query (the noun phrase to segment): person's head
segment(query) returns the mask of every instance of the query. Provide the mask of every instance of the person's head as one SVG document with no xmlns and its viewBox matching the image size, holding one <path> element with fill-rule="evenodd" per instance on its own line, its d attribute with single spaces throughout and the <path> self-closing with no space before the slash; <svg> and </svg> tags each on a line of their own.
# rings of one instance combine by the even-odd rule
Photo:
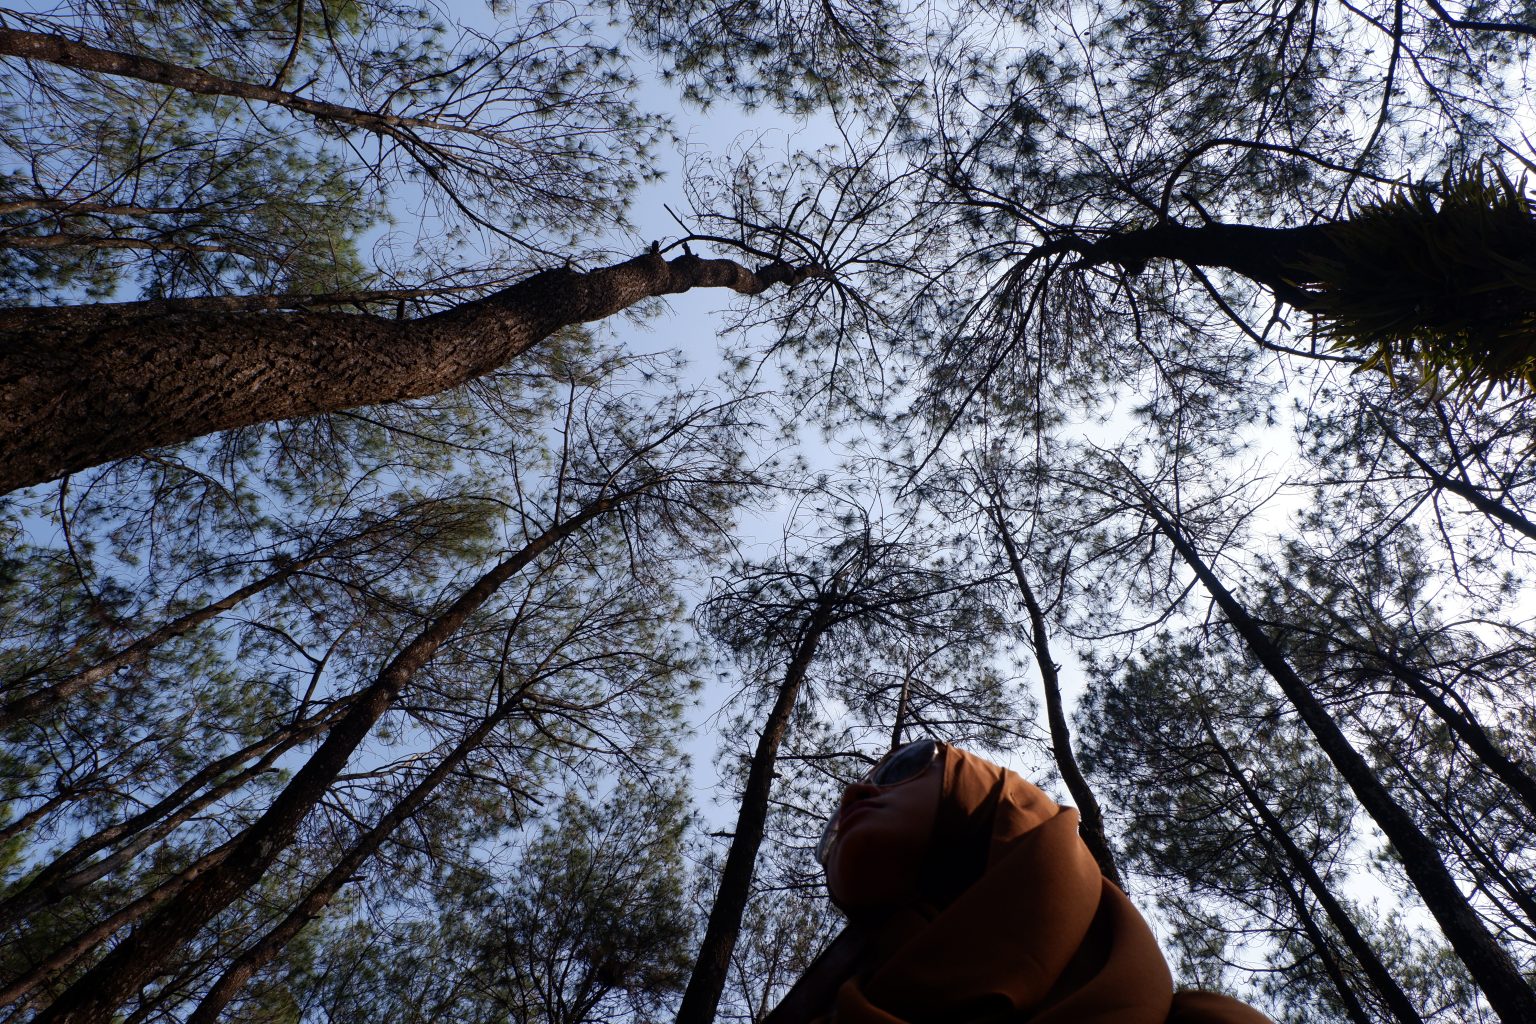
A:
<svg viewBox="0 0 1536 1024">
<path fill-rule="evenodd" d="M 852 913 L 892 905 L 916 895 L 923 864 L 932 842 L 942 792 L 943 746 L 931 740 L 920 740 L 893 751 L 859 781 L 847 787 L 817 849 L 826 873 L 829 890 L 839 905 Z"/>
<path fill-rule="evenodd" d="M 895 750 L 859 781 L 847 788 L 818 849 L 833 900 L 854 916 L 913 902 L 944 906 L 978 879 L 1018 838 L 1055 814 L 1059 808 L 1038 788 L 998 765 L 944 744 L 922 739 Z"/>
</svg>

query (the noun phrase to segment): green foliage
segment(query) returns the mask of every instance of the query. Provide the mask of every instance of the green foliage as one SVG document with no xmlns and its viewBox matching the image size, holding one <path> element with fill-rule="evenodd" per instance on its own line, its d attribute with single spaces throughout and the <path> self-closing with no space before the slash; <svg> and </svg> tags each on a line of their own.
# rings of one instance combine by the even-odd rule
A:
<svg viewBox="0 0 1536 1024">
<path fill-rule="evenodd" d="M 1404 186 L 1379 199 L 1361 204 L 1350 216 L 1331 225 L 1326 233 L 1333 251 L 1313 256 L 1298 267 L 1320 296 L 1312 308 L 1321 331 L 1338 349 L 1368 356 L 1360 370 L 1379 369 L 1391 375 L 1401 362 L 1412 366 L 1411 381 L 1435 394 L 1466 390 L 1479 402 L 1492 392 L 1536 391 L 1536 222 L 1536 203 L 1527 192 L 1526 179 L 1513 180 L 1495 165 L 1479 165 L 1460 175 L 1447 175 L 1438 191 Z"/>
<path fill-rule="evenodd" d="M 921 32 L 908 5 L 892 0 L 818 0 L 806 3 L 747 2 L 702 4 L 665 0 L 609 0 L 611 6 L 628 14 L 628 28 L 641 43 L 667 57 L 666 77 L 681 82 L 685 98 L 704 105 L 722 97 L 736 100 L 749 110 L 765 102 L 804 116 L 827 106 L 850 107 L 863 104 L 871 114 L 899 113 L 901 105 L 912 102 L 918 69 L 911 62 Z"/>
<path fill-rule="evenodd" d="M 332 1020 L 473 1020 L 493 1024 L 604 1024 L 611 1021 L 658 1019 L 686 981 L 697 915 L 686 894 L 685 836 L 691 823 L 680 778 L 659 776 L 621 781 L 605 799 L 588 801 L 571 791 L 510 854 L 448 866 L 434 887 L 428 916 L 409 914 L 391 921 L 362 914 L 332 929 L 283 984 L 289 1000 L 324 1012 Z"/>
</svg>

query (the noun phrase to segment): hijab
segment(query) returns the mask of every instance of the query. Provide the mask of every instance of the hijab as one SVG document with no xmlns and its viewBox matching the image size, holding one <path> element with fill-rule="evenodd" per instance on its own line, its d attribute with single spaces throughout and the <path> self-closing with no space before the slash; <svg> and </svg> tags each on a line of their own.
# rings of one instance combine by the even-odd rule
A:
<svg viewBox="0 0 1536 1024">
<path fill-rule="evenodd" d="M 850 926 L 817 961 L 768 1020 L 776 1024 L 998 1024 L 1268 1024 L 1265 1016 L 1230 998 L 1207 993 L 1174 993 L 1169 969 L 1146 922 L 1116 885 L 1104 879 L 1077 830 L 1077 815 L 1016 774 L 958 749 L 942 746 L 942 795 L 932 842 L 911 901 L 877 916 L 850 916 Z"/>
</svg>

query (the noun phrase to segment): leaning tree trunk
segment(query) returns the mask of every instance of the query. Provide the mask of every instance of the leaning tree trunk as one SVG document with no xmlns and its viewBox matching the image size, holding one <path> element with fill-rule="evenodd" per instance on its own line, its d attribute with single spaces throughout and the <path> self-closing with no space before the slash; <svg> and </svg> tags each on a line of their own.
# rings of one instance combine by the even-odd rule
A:
<svg viewBox="0 0 1536 1024">
<path fill-rule="evenodd" d="M 207 766 L 172 793 L 145 810 L 80 841 L 46 865 L 0 903 L 0 922 L 14 921 L 65 898 L 114 871 L 169 834 L 195 814 L 231 794 L 266 771 L 289 750 L 320 731 L 340 716 L 334 707 L 301 728 L 285 730 L 276 741 L 265 740 Z M 105 856 L 91 860 L 92 855 L 122 840 L 122 845 Z M 252 763 L 231 772 L 249 756 L 257 758 Z"/>
<path fill-rule="evenodd" d="M 1281 877 L 1281 883 L 1299 923 L 1322 963 L 1325 972 L 1331 980 L 1349 1018 L 1355 1024 L 1375 1024 L 1360 1002 L 1344 971 L 1343 966 L 1331 948 L 1326 936 L 1289 878 Z M 1422 1024 L 1422 1018 L 1415 1018 L 1414 1024 Z"/>
<path fill-rule="evenodd" d="M 282 566 L 270 573 L 217 599 L 164 623 L 113 654 L 56 682 L 0 706 L 0 728 L 21 719 L 32 717 L 64 701 L 81 690 L 112 675 L 122 669 L 142 662 L 161 645 L 185 634 L 205 622 L 235 607 L 245 600 L 286 581 L 325 556 L 323 551 Z"/>
<path fill-rule="evenodd" d="M 1137 480 L 1132 482 L 1143 497 L 1142 507 L 1203 584 L 1250 651 L 1275 680 L 1323 750 L 1367 812 L 1392 844 L 1417 892 L 1496 1013 L 1505 1024 L 1525 1024 L 1536 1019 L 1536 992 L 1526 981 L 1511 957 L 1497 942 L 1459 888 L 1431 839 L 1421 830 L 1409 812 L 1397 802 L 1325 708 L 1256 621 L 1225 586 L 1179 528 L 1171 522 L 1156 499 Z"/>
<path fill-rule="evenodd" d="M 825 273 L 820 267 L 772 263 L 753 271 L 733 261 L 684 255 L 669 260 L 655 252 L 586 273 L 567 268 L 547 270 L 489 296 L 416 320 L 334 312 L 206 313 L 108 319 L 85 315 L 78 323 L 52 309 L 33 326 L 13 329 L 0 339 L 0 494 L 102 463 L 221 430 L 434 394 L 491 373 L 563 327 L 603 319 L 648 298 L 704 287 L 721 287 L 753 295 L 778 282 L 790 286 Z"/>
<path fill-rule="evenodd" d="M 235 839 L 229 853 L 220 863 L 194 880 L 67 989 L 35 1019 L 35 1024 L 96 1024 L 111 1017 L 121 1005 L 162 972 L 172 955 L 259 879 L 294 838 L 302 821 L 321 800 L 381 716 L 391 708 L 403 687 L 499 588 L 546 550 L 620 503 L 622 496 L 608 496 L 588 504 L 485 573 L 392 659 L 373 683 L 355 696 L 347 713 L 330 730 L 326 739 L 262 816 Z"/>
<path fill-rule="evenodd" d="M 1080 814 L 1080 834 L 1106 878 L 1123 888 L 1123 883 L 1104 829 L 1102 810 L 1074 755 L 1070 730 L 1064 711 L 1058 669 L 1049 647 L 1049 636 L 1043 611 L 1028 581 L 1022 561 L 1008 525 L 1000 510 L 995 506 L 989 509 L 1031 622 L 1033 648 L 1042 681 L 1054 759 Z"/>
<path fill-rule="evenodd" d="M 1486 516 L 1514 529 L 1528 538 L 1536 541 L 1536 523 L 1516 510 L 1493 498 L 1466 479 L 1456 479 L 1437 469 L 1412 446 L 1402 439 L 1379 414 L 1374 417 L 1389 441 L 1409 458 L 1425 475 L 1433 486 L 1460 497 Z"/>
<path fill-rule="evenodd" d="M 1249 779 L 1202 715 L 1202 724 L 1228 775 L 1237 782 L 1247 802 L 1261 823 L 1273 847 L 1278 847 L 1291 869 L 1313 895 L 1374 988 L 1399 1024 L 1422 1024 L 1422 1018 L 1396 980 L 1307 856 Z"/>
<path fill-rule="evenodd" d="M 51 978 L 67 971 L 124 928 L 132 927 L 166 904 L 196 878 L 222 863 L 233 849 L 235 841 L 231 840 L 200 857 L 170 877 L 159 880 L 155 887 L 105 918 L 94 921 L 39 960 L 29 965 L 22 974 L 8 981 L 0 992 L 0 1008 L 22 1001 L 13 1017 L 25 1011 L 31 1004 L 40 1000 L 41 993 L 26 1001 L 27 996 L 45 985 Z"/>
<path fill-rule="evenodd" d="M 765 829 L 776 759 L 799 693 L 821 637 L 833 622 L 833 607 L 825 597 L 817 605 L 788 665 L 752 760 L 734 832 L 700 949 L 676 1019 L 677 1024 L 710 1024 L 714 1020 L 748 899 L 756 860 Z"/>
<path fill-rule="evenodd" d="M 280 952 L 307 923 L 317 916 L 404 820 L 413 815 L 461 763 L 478 748 L 485 738 L 520 706 L 530 682 L 525 682 L 455 746 L 432 771 L 352 845 L 331 870 L 308 890 L 288 915 L 241 955 L 222 974 L 187 1019 L 187 1024 L 215 1024 L 222 1010 L 260 968 Z"/>
</svg>

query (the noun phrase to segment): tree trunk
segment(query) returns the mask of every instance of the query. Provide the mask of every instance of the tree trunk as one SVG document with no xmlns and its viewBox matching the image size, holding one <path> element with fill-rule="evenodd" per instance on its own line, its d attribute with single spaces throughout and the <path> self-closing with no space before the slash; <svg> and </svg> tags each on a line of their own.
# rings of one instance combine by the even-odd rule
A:
<svg viewBox="0 0 1536 1024">
<path fill-rule="evenodd" d="M 1330 224 L 1277 228 L 1235 224 L 1208 223 L 1194 228 L 1166 222 L 1142 228 L 1124 230 L 1093 241 L 1074 236 L 1048 243 L 1039 250 L 1041 256 L 1073 251 L 1079 255 L 1079 266 L 1088 267 L 1112 264 L 1138 274 L 1153 259 L 1168 259 L 1196 266 L 1226 268 L 1270 289 L 1280 298 L 1301 310 L 1309 310 L 1316 306 L 1316 296 L 1304 289 L 1305 277 L 1295 268 L 1310 259 L 1339 256 L 1330 234 Z"/>
<path fill-rule="evenodd" d="M 170 794 L 145 810 L 80 841 L 40 870 L 0 904 L 0 922 L 19 918 L 57 901 L 99 879 L 156 842 L 194 814 L 221 799 L 269 769 L 276 760 L 293 747 L 321 731 L 348 706 L 343 702 L 297 728 L 290 726 L 283 731 L 207 765 Z M 91 855 L 135 833 L 143 833 L 107 857 L 85 864 Z M 258 757 L 253 764 L 226 776 L 226 772 L 249 757 Z M 218 782 L 190 801 L 191 796 L 213 779 Z"/>
<path fill-rule="evenodd" d="M 198 68 L 179 65 L 144 55 L 105 49 L 58 35 L 0 28 L 0 55 L 50 63 L 76 71 L 136 79 L 202 95 L 228 96 L 281 107 L 320 119 L 373 132 L 386 137 L 412 141 L 411 129 L 474 132 L 473 125 L 453 121 L 397 115 L 384 111 L 373 111 L 311 98 L 269 86 L 223 77 Z"/>
<path fill-rule="evenodd" d="M 1466 480 L 1458 480 L 1436 469 L 1411 446 L 1400 437 L 1380 415 L 1374 417 L 1391 443 L 1406 455 L 1428 478 L 1434 486 L 1460 497 L 1486 516 L 1513 528 L 1528 538 L 1536 540 L 1536 524 L 1515 510 L 1488 495 Z"/>
<path fill-rule="evenodd" d="M 1302 879 L 1396 1020 L 1403 1024 L 1422 1024 L 1422 1017 L 1330 888 L 1258 791 L 1202 716 L 1202 725 L 1229 775 L 1238 783 L 1246 800 L 1270 837 L 1271 844 L 1278 847 L 1294 873 Z"/>
<path fill-rule="evenodd" d="M 458 743 L 430 773 L 376 822 L 302 898 L 286 917 L 232 963 L 203 998 L 187 1020 L 187 1024 L 215 1024 L 222 1010 L 260 968 L 284 948 L 303 927 L 324 909 L 341 889 L 405 819 L 414 814 L 445 779 L 480 745 L 482 741 L 520 705 L 529 683 L 521 687 Z"/>
<path fill-rule="evenodd" d="M 1282 875 L 1281 881 L 1292 909 L 1323 965 L 1351 1021 L 1355 1024 L 1375 1024 L 1359 1001 L 1338 959 L 1302 897 L 1288 878 Z M 1422 1019 L 1415 1018 L 1413 1024 L 1423 1024 Z"/>
<path fill-rule="evenodd" d="M 0 494 L 159 446 L 180 443 L 216 431 L 438 393 L 499 369 L 560 328 L 606 318 L 646 298 L 702 287 L 720 287 L 754 295 L 777 283 L 791 285 L 826 273 L 819 267 L 772 263 L 755 272 L 730 260 L 680 256 L 669 260 L 655 252 L 587 273 L 565 268 L 544 271 L 489 296 L 414 321 L 335 312 L 201 313 L 115 319 L 106 323 L 87 315 L 79 325 L 53 311 L 47 321 L 0 337 Z"/>
<path fill-rule="evenodd" d="M 236 840 L 232 840 L 202 856 L 107 918 L 92 924 L 26 970 L 22 975 L 7 983 L 0 993 L 0 1008 L 22 999 L 53 975 L 72 966 L 123 928 L 132 926 L 169 901 L 193 880 L 222 863 L 232 850 Z"/>
<path fill-rule="evenodd" d="M 1506 951 L 1496 941 L 1458 887 L 1433 842 L 1421 830 L 1408 811 L 1396 801 L 1323 706 L 1254 619 L 1215 574 L 1184 535 L 1169 520 L 1154 497 L 1136 482 L 1144 500 L 1142 507 L 1203 584 L 1250 651 L 1274 678 L 1337 770 L 1393 846 L 1416 890 L 1500 1019 L 1508 1024 L 1536 1021 L 1536 995 Z"/>
<path fill-rule="evenodd" d="M 696 963 L 678 1011 L 676 1024 L 710 1024 L 714 1020 L 748 899 L 757 856 L 765 828 L 776 759 L 801 688 L 820 639 L 834 619 L 830 599 L 824 596 L 817 604 L 787 668 L 751 762 L 736 825 Z"/>
<path fill-rule="evenodd" d="M 1009 526 L 998 507 L 994 506 L 988 510 L 993 519 L 1022 599 L 1030 619 L 1034 653 L 1041 675 L 1054 759 L 1065 783 L 1078 808 L 1080 817 L 1079 832 L 1106 878 L 1124 889 L 1123 883 L 1104 829 L 1102 810 L 1074 755 L 1070 730 L 1064 711 L 1058 669 L 1051 652 L 1044 614 L 1029 583 Z"/>
<path fill-rule="evenodd" d="M 262 816 L 237 837 L 227 858 L 190 883 L 141 927 L 135 930 L 35 1018 L 35 1024 L 96 1024 L 111 1017 L 134 994 L 160 974 L 176 950 L 193 939 L 204 926 L 258 880 L 294 838 L 302 821 L 323 797 L 377 721 L 388 711 L 404 686 L 499 588 L 538 556 L 588 522 L 620 504 L 621 495 L 597 499 L 485 573 L 392 659 L 372 684 L 359 693 L 320 746 Z"/>
</svg>

